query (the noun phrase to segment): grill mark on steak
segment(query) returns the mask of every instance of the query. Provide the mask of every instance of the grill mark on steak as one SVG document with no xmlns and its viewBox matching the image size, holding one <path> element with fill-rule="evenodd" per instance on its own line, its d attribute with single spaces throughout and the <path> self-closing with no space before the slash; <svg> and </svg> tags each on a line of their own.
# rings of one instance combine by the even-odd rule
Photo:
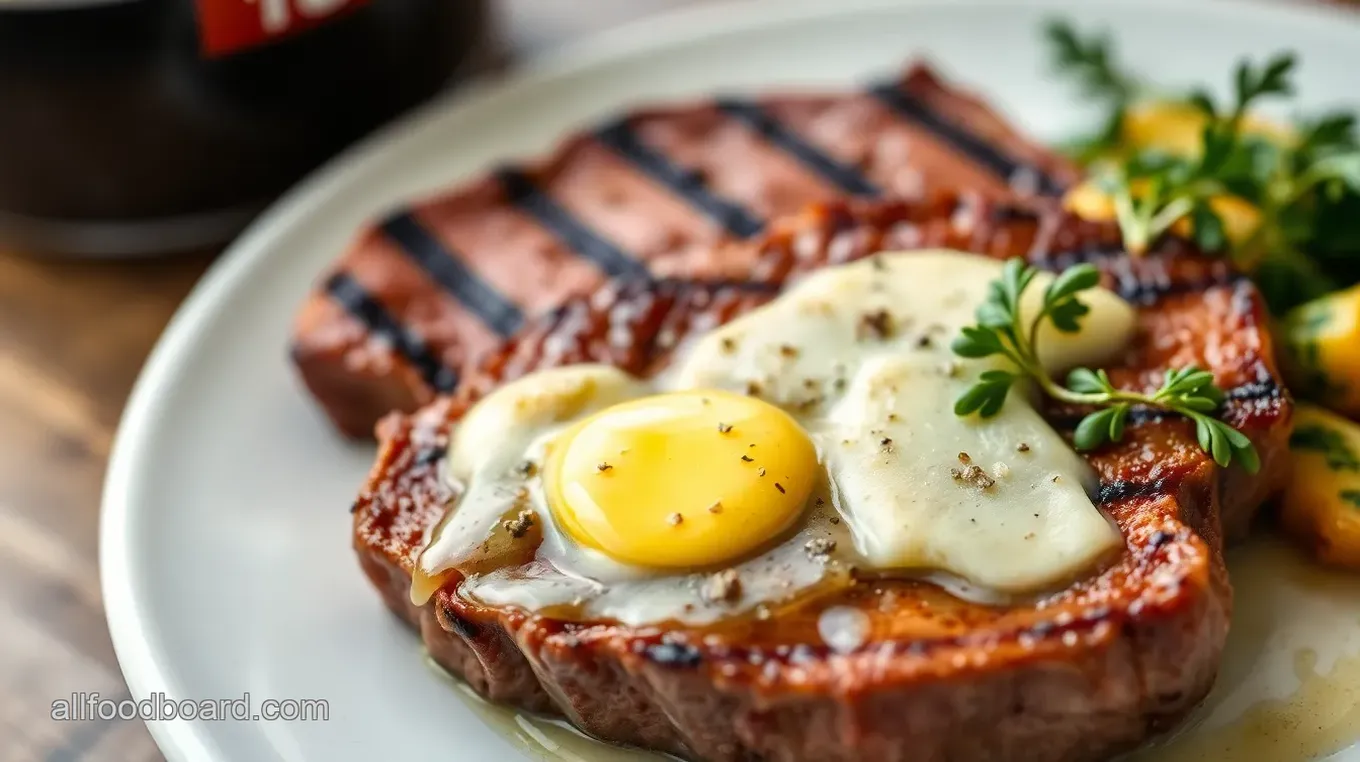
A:
<svg viewBox="0 0 1360 762">
<path fill-rule="evenodd" d="M 420 374 L 421 378 L 432 388 L 442 393 L 451 392 L 458 384 L 458 372 L 442 364 L 430 351 L 423 338 L 399 322 L 350 275 L 343 271 L 337 271 L 327 278 L 323 286 L 324 292 L 350 315 L 363 324 L 369 333 L 385 341 Z"/>
<path fill-rule="evenodd" d="M 1074 230 L 1070 226 L 1057 232 L 1048 230 L 1037 236 L 1035 248 L 1030 251 L 1031 259 L 1047 269 L 1060 272 L 1078 264 L 1093 264 L 1105 272 L 1109 281 L 1106 285 L 1127 301 L 1139 305 L 1150 306 L 1167 297 L 1202 292 L 1215 287 L 1237 287 L 1243 284 L 1251 286 L 1249 278 L 1234 269 L 1226 259 L 1201 257 L 1194 261 L 1194 272 L 1172 274 L 1167 267 L 1184 263 L 1183 255 L 1187 253 L 1181 242 L 1174 240 L 1164 241 L 1163 247 L 1151 254 L 1136 258 L 1129 257 L 1118 239 L 1049 251 L 1045 249 L 1055 240 L 1087 232 Z M 1052 224 L 1031 210 L 1009 211 L 1003 207 L 992 212 L 992 217 L 1000 224 L 1017 220 L 1034 220 L 1038 225 Z"/>
<path fill-rule="evenodd" d="M 442 460 L 447 453 L 447 446 L 426 446 L 418 450 L 413 461 L 413 466 L 422 466 L 435 464 Z"/>
<path fill-rule="evenodd" d="M 696 668 L 703 662 L 703 657 L 699 650 L 693 646 L 685 643 L 674 643 L 668 642 L 652 644 L 645 644 L 640 641 L 635 650 L 643 654 L 651 661 L 664 667 L 669 667 L 689 669 Z"/>
<path fill-rule="evenodd" d="M 679 339 L 693 332 L 693 325 L 712 327 L 771 300 L 779 292 L 778 284 L 756 281 L 661 279 L 642 279 L 615 280 L 593 295 L 572 300 L 537 319 L 495 353 L 486 356 L 461 398 L 472 399 L 496 385 L 540 368 L 587 362 L 607 362 L 636 375 L 645 374 Z"/>
<path fill-rule="evenodd" d="M 978 164 L 1010 183 L 1020 182 L 1026 175 L 1032 176 L 1041 195 L 1055 197 L 1063 194 L 1065 187 L 1041 169 L 1007 155 L 981 136 L 971 133 L 963 126 L 937 113 L 921 100 L 906 92 L 895 82 L 872 85 L 870 92 L 903 117 L 926 128 Z"/>
<path fill-rule="evenodd" d="M 559 223 L 568 218 L 658 275 L 763 280 L 769 274 L 725 255 L 716 245 L 741 239 L 707 212 L 746 235 L 762 223 L 832 196 L 852 180 L 834 181 L 808 162 L 828 168 L 816 155 L 857 172 L 871 185 L 918 202 L 958 186 L 992 200 L 1027 196 L 1032 190 L 1008 185 L 923 126 L 902 118 L 865 90 L 843 92 L 760 95 L 748 100 L 780 128 L 765 137 L 710 100 L 631 111 L 622 121 L 671 179 L 708 192 L 700 206 L 600 141 L 593 131 L 570 136 L 540 159 L 515 165 L 567 218 L 525 196 L 515 197 L 495 174 L 479 176 L 410 207 L 409 214 L 460 260 L 453 264 L 475 272 L 525 315 L 534 316 L 571 296 L 596 288 L 619 258 L 603 252 L 607 267 L 596 266 L 588 256 L 608 249 L 576 236 L 575 246 L 563 238 L 581 231 Z M 306 384 L 340 430 L 353 437 L 371 437 L 373 422 L 392 408 L 410 412 L 438 393 L 398 348 L 345 315 L 319 284 L 298 315 L 291 354 Z M 409 333 L 422 337 L 430 354 L 466 377 L 498 337 L 484 321 L 438 285 L 375 224 L 358 234 L 335 268 L 349 273 Z M 1042 168 L 1065 185 L 1076 182 L 1081 172 L 1072 162 L 1019 134 L 978 98 L 945 83 L 919 63 L 902 74 L 900 87 L 942 118 L 992 142 L 998 152 Z"/>
<path fill-rule="evenodd" d="M 1165 480 L 1159 478 L 1150 480 L 1141 480 L 1118 479 L 1102 483 L 1099 489 L 1097 502 L 1101 505 L 1119 503 L 1134 499 L 1152 497 L 1165 491 L 1167 486 Z"/>
<path fill-rule="evenodd" d="M 451 607 L 442 605 L 441 610 L 442 622 L 447 622 L 453 633 L 465 639 L 471 640 L 479 637 L 482 629 L 475 623 L 460 614 Z"/>
<path fill-rule="evenodd" d="M 722 112 L 747 125 L 771 144 L 790 154 L 803 164 L 834 184 L 843 192 L 852 196 L 875 197 L 882 195 L 882 190 L 866 178 L 858 168 L 834 159 L 800 137 L 759 105 L 749 100 L 728 97 L 719 99 L 717 105 Z"/>
<path fill-rule="evenodd" d="M 412 448 L 441 444 L 473 395 L 468 391 L 561 361 L 601 361 L 646 376 L 671 354 L 664 330 L 677 340 L 767 300 L 772 291 L 669 281 L 617 283 L 559 309 L 550 323 L 533 322 L 464 384 L 458 397 L 383 425 L 381 453 L 355 513 L 355 544 L 366 572 L 398 615 L 420 625 L 432 655 L 484 694 L 522 707 L 562 712 L 595 736 L 719 762 L 944 759 L 967 762 L 1017 757 L 1087 762 L 1120 752 L 1187 713 L 1208 692 L 1226 633 L 1230 596 L 1221 544 L 1282 481 L 1287 467 L 1289 395 L 1271 391 L 1275 372 L 1261 306 L 1249 283 L 1192 297 L 1184 293 L 1139 306 L 1140 339 L 1112 373 L 1127 383 L 1151 383 L 1186 354 L 1203 357 L 1209 371 L 1269 397 L 1233 401 L 1226 414 L 1256 443 L 1264 464 L 1259 476 L 1214 468 L 1183 419 L 1130 423 L 1123 442 L 1088 456 L 1102 480 L 1102 509 L 1117 522 L 1127 542 L 1123 555 L 1091 576 L 1036 601 L 991 607 L 958 602 L 924 583 L 901 580 L 866 581 L 831 598 L 711 630 L 561 622 L 516 611 L 489 609 L 458 597 L 453 584 L 437 594 L 437 603 L 480 627 L 477 639 L 427 624 L 432 608 L 416 609 L 407 601 L 411 552 L 444 505 L 435 469 L 411 469 Z M 905 224 L 924 246 L 966 239 L 975 250 L 1001 257 L 1038 246 L 1035 220 L 1024 215 L 991 230 L 959 229 L 955 212 L 967 205 L 824 205 L 750 246 L 773 262 L 766 288 L 831 261 L 848 261 L 895 239 Z M 818 605 L 853 605 L 871 619 L 870 640 L 855 653 L 832 654 L 814 632 Z M 1168 238 L 1148 258 L 1172 283 L 1195 274 L 1203 261 L 1182 242 Z M 1111 231 L 1061 218 L 1044 218 L 1043 227 L 1101 241 Z M 1147 331 L 1166 331 L 1175 328 L 1173 345 L 1148 340 Z M 1054 723 L 1046 710 L 1054 706 L 1092 708 L 1065 713 Z M 971 219 L 997 220 L 982 207 Z M 622 343 L 599 340 L 612 332 Z"/>
<path fill-rule="evenodd" d="M 408 211 L 397 211 L 381 224 L 382 231 L 413 261 L 417 263 L 434 282 L 464 305 L 496 333 L 504 337 L 514 334 L 523 325 L 524 317 L 518 307 L 501 294 L 478 274 L 468 267 L 447 246 L 434 236 Z"/>
<path fill-rule="evenodd" d="M 1285 391 L 1276 379 L 1272 378 L 1264 380 L 1251 382 L 1234 387 L 1225 391 L 1226 398 L 1230 400 L 1236 400 L 1253 401 L 1282 399 L 1285 395 Z"/>
<path fill-rule="evenodd" d="M 765 222 L 734 201 L 722 197 L 710 190 L 701 172 L 676 165 L 658 151 L 642 142 L 626 119 L 621 119 L 596 131 L 596 139 L 630 162 L 649 177 L 666 187 L 738 238 L 749 238 L 764 229 Z"/>
<path fill-rule="evenodd" d="M 631 255 L 599 233 L 590 228 L 540 190 L 529 175 L 515 167 L 505 166 L 495 172 L 510 201 L 533 217 L 570 249 L 595 263 L 602 272 L 612 277 L 647 275 L 647 268 L 635 255 Z"/>
</svg>

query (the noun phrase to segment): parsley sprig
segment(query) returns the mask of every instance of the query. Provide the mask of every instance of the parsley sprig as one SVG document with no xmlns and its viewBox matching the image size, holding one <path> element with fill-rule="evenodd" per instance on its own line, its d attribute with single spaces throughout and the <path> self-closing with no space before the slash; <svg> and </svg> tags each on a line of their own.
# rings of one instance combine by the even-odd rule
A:
<svg viewBox="0 0 1360 762">
<path fill-rule="evenodd" d="M 1137 78 L 1119 68 L 1116 64 L 1112 40 L 1105 34 L 1096 34 L 1085 38 L 1066 22 L 1053 20 L 1044 29 L 1052 50 L 1054 66 L 1059 71 L 1070 74 L 1077 82 L 1083 97 L 1106 106 L 1107 113 L 1099 130 L 1092 136 L 1075 142 L 1071 149 L 1084 164 L 1118 147 L 1122 137 L 1123 124 L 1130 104 L 1143 94 L 1144 88 Z"/>
<path fill-rule="evenodd" d="M 1055 20 L 1045 29 L 1056 71 L 1075 80 L 1084 96 L 1107 107 L 1109 115 L 1095 135 L 1079 142 L 1078 158 L 1091 166 L 1093 174 L 1115 202 L 1117 219 L 1131 251 L 1144 251 L 1181 220 L 1189 219 L 1194 239 L 1204 251 L 1226 253 L 1254 275 L 1272 309 L 1277 313 L 1360 279 L 1360 225 L 1360 147 L 1355 116 L 1340 111 L 1296 123 L 1293 137 L 1270 138 L 1245 128 L 1251 111 L 1265 101 L 1293 96 L 1294 55 L 1279 53 L 1259 66 L 1244 61 L 1235 68 L 1231 100 L 1221 103 L 1203 90 L 1167 95 L 1118 65 L 1112 40 L 1105 34 L 1082 35 L 1068 23 Z M 1196 156 L 1178 156 L 1126 144 L 1123 130 L 1126 114 L 1133 105 L 1151 100 L 1192 105 L 1204 115 L 1206 124 Z M 1261 222 L 1249 240 L 1232 247 L 1212 200 L 1232 195 L 1258 208 Z"/>
<path fill-rule="evenodd" d="M 1292 54 L 1275 57 L 1259 70 L 1245 62 L 1238 65 L 1235 78 L 1235 96 L 1231 108 L 1222 111 L 1206 91 L 1194 91 L 1188 98 L 1206 117 L 1201 150 L 1197 157 L 1181 157 L 1146 151 L 1108 169 L 1100 181 L 1115 202 L 1116 216 L 1127 246 L 1132 253 L 1144 253 L 1155 240 L 1182 219 L 1190 215 L 1198 244 L 1207 251 L 1222 251 L 1227 243 L 1224 224 L 1209 202 L 1215 197 L 1226 195 L 1251 178 L 1254 144 L 1243 139 L 1242 123 L 1251 107 L 1267 97 L 1293 95 L 1289 74 L 1296 64 Z"/>
<path fill-rule="evenodd" d="M 1357 245 L 1356 208 L 1360 201 L 1360 144 L 1355 137 L 1356 119 L 1352 114 L 1333 113 L 1301 126 L 1299 143 L 1288 150 L 1264 141 L 1248 142 L 1254 176 L 1233 190 L 1254 202 L 1261 209 L 1262 221 L 1250 240 L 1243 244 L 1235 257 L 1244 267 L 1254 272 L 1268 302 L 1278 311 L 1360 279 L 1360 259 L 1355 256 Z"/>
<path fill-rule="evenodd" d="M 1010 370 L 988 369 L 978 379 L 955 403 L 954 414 L 992 417 L 1001 410 L 1011 389 L 1021 380 L 1030 379 L 1049 397 L 1069 404 L 1099 407 L 1081 420 L 1074 433 L 1074 444 L 1078 450 L 1092 450 L 1108 442 L 1121 442 L 1132 406 L 1142 405 L 1185 416 L 1194 421 L 1199 445 L 1220 465 L 1226 467 L 1236 458 L 1249 473 L 1260 468 L 1259 457 L 1249 438 L 1213 415 L 1222 405 L 1225 395 L 1214 383 L 1213 375 L 1194 366 L 1167 371 L 1162 387 L 1150 394 L 1115 388 L 1105 371 L 1079 367 L 1070 372 L 1064 386 L 1055 381 L 1039 361 L 1038 334 L 1046 320 L 1064 334 L 1080 331 L 1080 320 L 1089 313 L 1089 307 L 1077 298 L 1080 293 L 1099 285 L 1100 271 L 1088 264 L 1076 265 L 1060 273 L 1045 287 L 1039 310 L 1031 317 L 1021 314 L 1021 299 L 1039 272 L 1018 258 L 1007 261 L 1000 278 L 989 285 L 987 298 L 976 310 L 977 324 L 965 327 L 951 345 L 954 353 L 971 360 L 1001 355 L 1013 366 Z"/>
</svg>

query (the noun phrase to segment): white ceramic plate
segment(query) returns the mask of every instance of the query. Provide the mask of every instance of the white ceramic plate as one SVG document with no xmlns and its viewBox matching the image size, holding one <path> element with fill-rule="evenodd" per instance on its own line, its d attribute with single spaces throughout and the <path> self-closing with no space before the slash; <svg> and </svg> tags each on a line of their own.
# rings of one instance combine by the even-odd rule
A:
<svg viewBox="0 0 1360 762">
<path fill-rule="evenodd" d="M 1067 88 L 1046 82 L 1039 23 L 1052 12 L 1116 30 L 1124 56 L 1158 82 L 1223 81 L 1237 57 L 1293 47 L 1302 53 L 1301 91 L 1309 107 L 1353 100 L 1360 63 L 1360 26 L 1342 12 L 1221 0 L 982 2 L 824 1 L 726 5 L 660 18 L 589 41 L 505 83 L 439 104 L 389 129 L 310 179 L 266 215 L 215 265 L 174 320 L 136 386 L 118 437 L 104 498 L 101 554 L 104 591 L 114 643 L 135 698 L 161 692 L 172 698 L 327 699 L 329 722 L 155 722 L 150 730 L 172 760 L 348 760 L 514 758 L 517 749 L 542 752 L 557 737 L 526 721 L 510 737 L 487 727 L 457 689 L 436 677 L 422 659 L 417 640 L 388 615 L 359 573 L 350 550 L 348 504 L 370 462 L 371 448 L 343 443 L 330 431 L 291 373 L 285 349 L 290 318 L 309 286 L 361 222 L 393 201 L 450 183 L 497 160 L 541 150 L 568 129 L 640 100 L 776 85 L 849 85 L 895 69 L 914 53 L 932 57 L 957 81 L 976 87 L 1033 133 L 1057 137 L 1084 117 Z M 1242 742 L 1240 726 L 1290 712 L 1305 725 L 1342 727 L 1358 697 L 1348 693 L 1360 674 L 1359 587 L 1309 572 L 1278 546 L 1258 544 L 1237 558 L 1240 620 L 1214 705 L 1197 719 L 1201 739 L 1158 758 L 1247 759 L 1228 747 L 1262 750 L 1275 762 L 1306 758 L 1308 735 Z M 1312 749 L 1329 751 L 1351 743 L 1345 730 Z M 1305 710 L 1294 696 L 1310 670 L 1322 676 L 1304 685 Z"/>
</svg>

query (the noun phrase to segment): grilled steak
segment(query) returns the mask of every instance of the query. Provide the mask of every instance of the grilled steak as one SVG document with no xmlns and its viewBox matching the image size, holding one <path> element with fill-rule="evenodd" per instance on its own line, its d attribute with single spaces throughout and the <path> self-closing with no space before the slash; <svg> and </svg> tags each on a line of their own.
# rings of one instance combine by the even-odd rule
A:
<svg viewBox="0 0 1360 762">
<path fill-rule="evenodd" d="M 768 219 L 796 212 L 808 203 L 847 196 L 920 198 L 935 189 L 964 188 L 989 198 L 1058 193 L 1079 176 L 1076 167 L 1018 134 L 980 101 L 947 87 L 920 65 L 901 78 L 860 92 L 831 95 L 782 95 L 752 100 L 735 98 L 638 112 L 562 142 L 549 157 L 529 165 L 504 167 L 434 198 L 400 210 L 362 232 L 302 308 L 296 323 L 293 354 L 304 381 L 344 434 L 368 437 L 377 418 L 392 409 L 409 410 L 455 388 L 480 355 L 519 330 L 525 320 L 573 295 L 591 291 L 608 277 L 645 273 L 703 277 L 712 265 L 708 255 L 720 241 L 746 239 L 761 232 Z"/>
<path fill-rule="evenodd" d="M 410 416 L 394 414 L 380 424 L 381 454 L 354 508 L 354 542 L 363 568 L 391 609 L 419 630 L 431 656 L 491 700 L 564 716 L 595 737 L 707 760 L 980 762 L 991 761 L 1075 762 L 1105 758 L 1173 725 L 1209 691 L 1230 620 L 1231 594 L 1222 556 L 1225 537 L 1243 534 L 1254 510 L 1282 483 L 1292 402 L 1280 386 L 1259 294 L 1224 262 L 1199 255 L 1185 242 L 1168 238 L 1142 259 L 1121 253 L 1118 230 L 1051 211 L 1036 213 L 1005 205 L 946 200 L 927 204 L 822 205 L 723 255 L 759 275 L 748 282 L 617 283 L 544 316 L 491 356 L 458 392 Z M 1193 362 L 1212 371 L 1229 396 L 1224 417 L 1251 437 L 1263 458 L 1260 474 L 1220 469 L 1200 450 L 1188 421 L 1143 410 L 1133 416 L 1124 441 L 1089 456 L 1101 479 L 1100 503 L 1121 529 L 1127 544 L 1118 560 L 1082 582 L 1029 603 L 992 607 L 963 602 L 919 580 L 874 581 L 761 618 L 747 618 L 706 629 L 646 627 L 555 620 L 517 610 L 486 608 L 457 595 L 455 579 L 422 608 L 409 603 L 410 569 L 423 537 L 454 496 L 438 475 L 450 429 L 479 393 L 510 377 L 562 362 L 608 362 L 644 376 L 666 363 L 676 342 L 772 298 L 784 280 L 805 270 L 889 249 L 943 245 L 1002 257 L 1020 255 L 1049 270 L 1088 260 L 1101 268 L 1109 285 L 1139 306 L 1137 336 L 1110 374 L 1116 384 L 1151 390 L 1166 368 Z M 833 651 L 817 635 L 817 615 L 829 605 L 857 607 L 872 622 L 867 643 L 849 653 Z M 1070 431 L 1082 411 L 1050 406 L 1044 414 L 1059 431 Z"/>
</svg>

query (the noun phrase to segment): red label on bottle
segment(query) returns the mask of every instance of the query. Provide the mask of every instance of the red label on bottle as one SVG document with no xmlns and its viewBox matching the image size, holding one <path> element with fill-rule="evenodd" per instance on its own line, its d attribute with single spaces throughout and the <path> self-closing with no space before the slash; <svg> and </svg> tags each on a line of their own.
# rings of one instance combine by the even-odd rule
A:
<svg viewBox="0 0 1360 762">
<path fill-rule="evenodd" d="M 317 26 L 331 17 L 363 4 L 368 0 L 196 0 L 202 50 L 209 56 L 221 56 L 267 43 Z"/>
</svg>

